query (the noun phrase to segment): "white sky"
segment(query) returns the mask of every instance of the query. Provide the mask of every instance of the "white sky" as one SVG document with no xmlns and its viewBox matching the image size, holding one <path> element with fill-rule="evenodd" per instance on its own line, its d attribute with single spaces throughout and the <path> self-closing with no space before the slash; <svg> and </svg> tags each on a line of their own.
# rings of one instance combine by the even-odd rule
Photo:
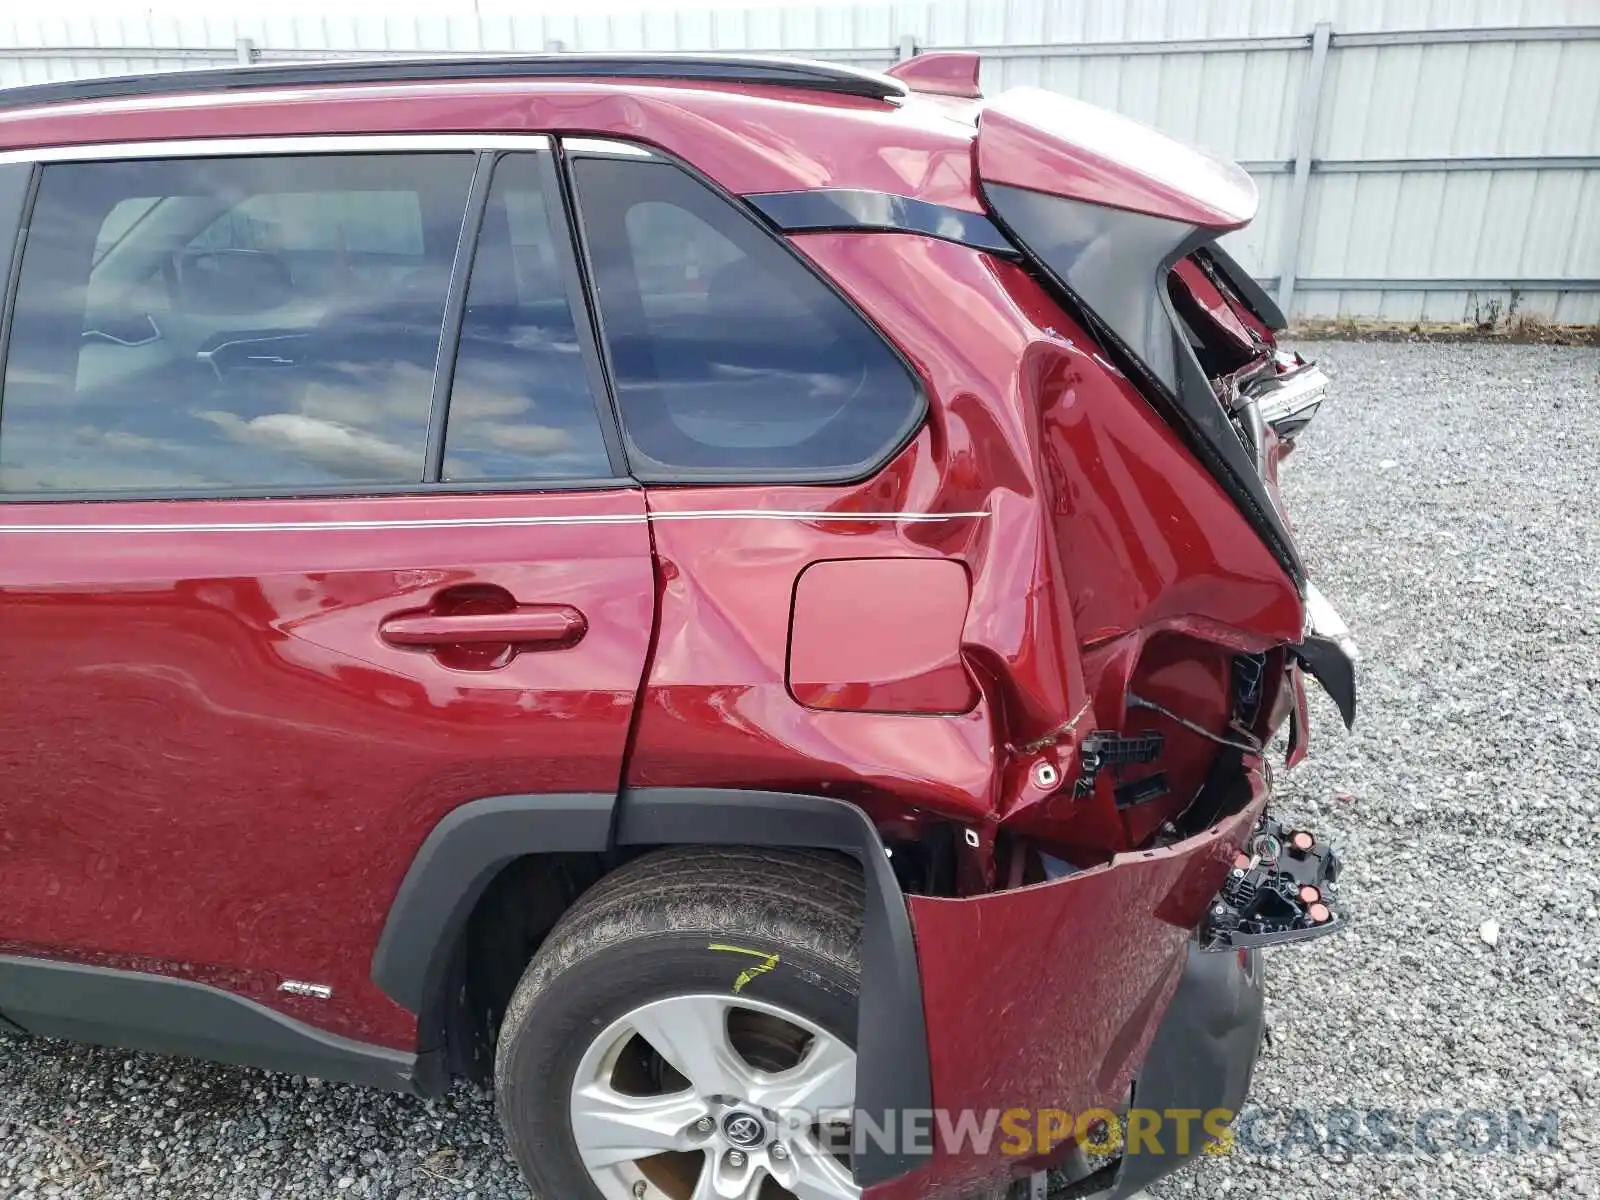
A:
<svg viewBox="0 0 1600 1200">
<path fill-rule="evenodd" d="M 536 17 L 543 11 L 555 16 L 588 16 L 670 10 L 684 7 L 774 10 L 814 5 L 758 0 L 596 0 L 590 3 L 568 2 L 541 3 L 537 0 L 421 0 L 413 2 L 386 0 L 257 0 L 253 3 L 220 3 L 216 0 L 165 0 L 150 4 L 119 4 L 111 0 L 49 0 L 47 6 L 32 13 L 38 19 L 118 18 L 137 20 L 149 16 L 160 18 L 292 16 L 430 18 L 479 15 Z M 839 0 L 825 0 L 821 7 L 850 7 Z M 0 44 L 7 41 L 5 22 L 0 20 Z"/>
</svg>

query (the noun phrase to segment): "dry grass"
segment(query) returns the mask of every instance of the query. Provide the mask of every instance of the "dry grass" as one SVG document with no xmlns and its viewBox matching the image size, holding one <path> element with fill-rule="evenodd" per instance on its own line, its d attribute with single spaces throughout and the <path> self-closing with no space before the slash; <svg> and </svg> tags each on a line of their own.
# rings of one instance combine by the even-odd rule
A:
<svg viewBox="0 0 1600 1200">
<path fill-rule="evenodd" d="M 1515 313 L 1510 319 L 1453 323 L 1429 322 L 1401 322 L 1350 318 L 1296 322 L 1290 330 L 1292 336 L 1310 339 L 1427 342 L 1475 342 L 1593 346 L 1600 346 L 1600 325 L 1559 325 L 1536 313 Z"/>
</svg>

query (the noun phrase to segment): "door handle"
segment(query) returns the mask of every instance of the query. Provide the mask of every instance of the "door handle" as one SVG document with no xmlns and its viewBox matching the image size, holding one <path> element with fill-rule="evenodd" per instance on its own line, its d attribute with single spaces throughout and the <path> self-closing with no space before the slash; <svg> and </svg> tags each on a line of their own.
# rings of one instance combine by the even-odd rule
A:
<svg viewBox="0 0 1600 1200">
<path fill-rule="evenodd" d="M 443 614 L 422 612 L 394 615 L 380 624 L 380 634 L 388 644 L 403 647 L 476 646 L 494 645 L 533 649 L 565 648 L 579 642 L 587 631 L 587 621 L 580 611 L 568 605 L 550 604 L 520 605 L 506 612 Z"/>
</svg>

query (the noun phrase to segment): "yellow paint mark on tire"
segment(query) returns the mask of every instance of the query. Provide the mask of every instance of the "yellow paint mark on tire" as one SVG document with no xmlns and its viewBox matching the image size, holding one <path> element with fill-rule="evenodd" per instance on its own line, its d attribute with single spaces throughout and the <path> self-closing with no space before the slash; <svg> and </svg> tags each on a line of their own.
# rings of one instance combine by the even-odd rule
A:
<svg viewBox="0 0 1600 1200">
<path fill-rule="evenodd" d="M 736 978 L 733 987 L 734 994 L 738 994 L 757 977 L 773 970 L 780 963 L 780 955 L 728 944 L 712 943 L 707 946 L 711 950 L 746 955 L 763 961 L 740 972 Z"/>
</svg>

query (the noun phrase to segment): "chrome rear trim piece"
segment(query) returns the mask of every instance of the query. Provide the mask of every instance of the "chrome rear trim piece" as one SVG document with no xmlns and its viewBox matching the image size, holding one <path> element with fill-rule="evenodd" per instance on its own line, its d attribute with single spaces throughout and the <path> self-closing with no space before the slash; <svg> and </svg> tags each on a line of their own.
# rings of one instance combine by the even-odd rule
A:
<svg viewBox="0 0 1600 1200">
<path fill-rule="evenodd" d="M 657 157 L 653 152 L 642 146 L 627 142 L 596 138 L 578 137 L 566 137 L 561 139 L 563 148 L 569 153 L 615 157 L 643 158 L 648 159 Z"/>
<path fill-rule="evenodd" d="M 286 532 L 350 531 L 646 524 L 667 521 L 716 520 L 758 520 L 912 524 L 988 518 L 987 511 L 942 513 L 924 512 L 837 512 L 810 510 L 707 510 L 701 511 L 600 514 L 579 514 L 567 516 L 518 516 L 383 520 L 179 523 L 36 524 L 0 525 L 0 535 L 50 533 L 95 534 Z"/>
<path fill-rule="evenodd" d="M 550 149 L 550 137 L 542 134 L 363 134 L 217 138 L 39 147 L 0 153 L 0 163 L 109 161 L 135 159 L 444 151 L 514 150 L 533 151 Z"/>
</svg>

